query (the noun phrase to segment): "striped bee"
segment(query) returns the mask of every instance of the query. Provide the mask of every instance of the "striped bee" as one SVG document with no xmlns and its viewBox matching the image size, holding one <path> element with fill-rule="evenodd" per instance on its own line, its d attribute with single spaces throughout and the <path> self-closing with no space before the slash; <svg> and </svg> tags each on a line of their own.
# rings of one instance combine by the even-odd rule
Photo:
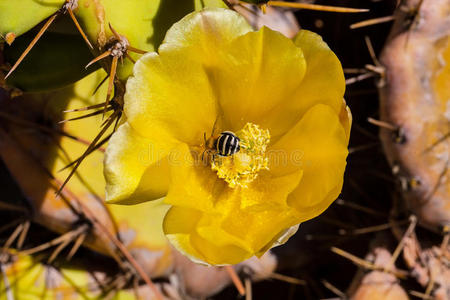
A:
<svg viewBox="0 0 450 300">
<path fill-rule="evenodd" d="M 220 134 L 220 135 L 214 142 L 214 148 L 219 156 L 229 156 L 233 155 L 238 152 L 239 152 L 240 148 L 240 140 L 233 132 L 229 131 L 225 131 Z"/>
<path fill-rule="evenodd" d="M 229 131 L 224 131 L 218 136 L 213 136 L 213 133 L 209 139 L 206 138 L 206 132 L 204 135 L 205 144 L 205 149 L 201 156 L 203 162 L 205 154 L 212 155 L 212 159 L 214 160 L 216 155 L 221 156 L 230 156 L 235 154 L 240 151 L 241 147 L 240 146 L 240 140 L 233 132 Z"/>
</svg>

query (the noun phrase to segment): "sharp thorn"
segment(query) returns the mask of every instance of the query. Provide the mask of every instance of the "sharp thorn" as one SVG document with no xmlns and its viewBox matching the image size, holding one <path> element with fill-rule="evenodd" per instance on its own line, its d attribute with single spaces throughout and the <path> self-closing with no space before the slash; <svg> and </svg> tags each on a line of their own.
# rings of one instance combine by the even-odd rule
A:
<svg viewBox="0 0 450 300">
<path fill-rule="evenodd" d="M 73 112 L 84 111 L 97 108 L 103 107 L 105 104 L 106 103 L 102 103 L 94 105 L 81 108 L 66 110 L 62 112 L 64 113 L 69 113 Z"/>
<path fill-rule="evenodd" d="M 85 67 L 86 69 L 91 65 L 96 62 L 110 55 L 111 53 L 111 51 L 107 50 L 109 51 L 106 51 L 95 58 L 88 63 Z"/>
<path fill-rule="evenodd" d="M 109 76 L 109 74 L 107 74 L 97 86 L 93 92 L 92 95 L 95 95 L 99 89 L 107 79 Z M 99 105 L 103 105 L 105 104 L 101 104 Z"/>
<path fill-rule="evenodd" d="M 132 52 L 134 52 L 140 54 L 144 54 L 148 52 L 146 51 L 135 48 L 131 46 L 128 46 L 127 49 L 128 50 Z"/>
<path fill-rule="evenodd" d="M 75 242 L 72 248 L 66 258 L 69 262 L 78 250 L 84 241 L 87 236 L 87 234 L 85 233 L 83 233 L 79 235 L 75 241 Z"/>
<path fill-rule="evenodd" d="M 105 112 L 106 114 L 108 104 L 109 104 L 111 93 L 112 95 L 112 91 L 115 77 L 117 68 L 118 58 L 117 56 L 114 56 L 112 60 L 111 68 L 109 78 L 107 93 L 105 104 L 104 114 Z"/>
<path fill-rule="evenodd" d="M 99 139 L 100 139 L 112 123 L 113 122 L 115 117 L 119 115 L 119 112 L 115 112 L 109 117 L 108 121 L 109 120 L 107 124 L 103 127 L 99 133 L 94 139 L 83 154 L 79 161 L 77 161 L 77 162 L 72 170 L 60 187 L 56 193 L 56 198 L 58 198 L 61 194 L 61 193 L 68 182 L 75 173 L 77 169 L 86 156 L 92 148 L 94 148 Z"/>
<path fill-rule="evenodd" d="M 365 41 L 367 47 L 372 60 L 376 66 L 381 66 L 381 64 L 377 58 L 375 54 L 375 52 L 371 41 L 369 37 L 367 36 L 364 37 Z"/>
<path fill-rule="evenodd" d="M 71 8 L 68 8 L 68 11 L 70 16 L 78 30 L 89 47 L 91 49 L 93 49 L 93 47 L 80 25 L 75 16 Z"/>
<path fill-rule="evenodd" d="M 285 282 L 296 285 L 306 285 L 306 281 L 293 277 L 277 273 L 273 272 L 275 273 L 271 273 L 269 277 L 272 279 L 273 279 Z"/>
<path fill-rule="evenodd" d="M 390 15 L 392 16 L 387 16 L 376 18 L 365 20 L 360 22 L 354 23 L 350 25 L 350 29 L 355 29 L 370 26 L 379 24 L 387 22 L 394 20 L 394 16 Z"/>
<path fill-rule="evenodd" d="M 116 38 L 116 39 L 120 41 L 121 40 L 121 36 L 115 31 L 111 24 L 112 23 L 108 23 L 110 29 Z"/>
<path fill-rule="evenodd" d="M 48 260 L 48 264 L 50 264 L 56 259 L 59 254 L 71 241 L 71 239 L 67 239 L 57 246 L 55 250 L 52 253 Z"/>
<path fill-rule="evenodd" d="M 370 10 L 368 9 L 362 9 L 352 8 L 342 7 L 330 6 L 311 4 L 280 1 L 269 1 L 268 0 L 267 5 L 272 6 L 285 7 L 302 9 L 313 10 L 322 11 L 333 12 L 352 13 L 356 13 L 367 12 Z"/>
<path fill-rule="evenodd" d="M 18 239 L 17 244 L 17 248 L 20 249 L 21 249 L 23 245 L 29 230 L 31 224 L 29 220 L 24 223 L 23 229 Z"/>
<path fill-rule="evenodd" d="M 128 52 L 127 51 L 126 56 L 134 65 L 136 62 L 131 56 L 130 56 Z"/>
<path fill-rule="evenodd" d="M 58 124 L 62 124 L 71 121 L 73 121 L 82 119 L 97 115 L 106 112 L 104 111 L 98 110 L 100 111 L 97 111 L 81 116 L 69 119 L 62 120 L 58 122 Z M 106 111 L 112 110 L 112 107 L 108 107 L 107 106 Z"/>
<path fill-rule="evenodd" d="M 97 150 L 104 152 L 105 152 L 105 150 L 101 148 L 110 138 L 112 135 L 112 133 L 111 133 L 103 139 L 90 150 L 86 155 L 86 156 Z M 57 172 L 61 172 L 70 167 L 76 163 L 83 158 L 83 155 L 81 156 L 64 167 Z"/>
<path fill-rule="evenodd" d="M 231 279 L 236 288 L 241 296 L 244 296 L 245 294 L 245 289 L 242 282 L 238 276 L 236 272 L 232 266 L 228 265 L 227 265 L 224 267 Z"/>
<path fill-rule="evenodd" d="M 16 69 L 26 56 L 31 50 L 40 38 L 45 32 L 48 28 L 53 22 L 58 15 L 59 14 L 53 14 L 45 23 L 43 27 L 42 27 L 34 38 L 13 66 L 9 71 L 5 77 L 5 80 L 10 76 L 12 72 Z"/>
<path fill-rule="evenodd" d="M 376 126 L 384 128 L 388 130 L 394 131 L 398 131 L 399 129 L 398 127 L 386 122 L 369 117 L 367 120 L 370 123 Z"/>
</svg>

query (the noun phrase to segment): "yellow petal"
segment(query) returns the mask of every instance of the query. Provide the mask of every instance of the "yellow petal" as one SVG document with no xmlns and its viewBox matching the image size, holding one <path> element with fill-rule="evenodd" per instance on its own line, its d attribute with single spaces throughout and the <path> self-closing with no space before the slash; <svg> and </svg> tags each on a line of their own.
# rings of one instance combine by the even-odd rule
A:
<svg viewBox="0 0 450 300">
<path fill-rule="evenodd" d="M 301 86 L 297 90 L 296 98 L 299 99 L 297 108 L 304 113 L 313 106 L 320 103 L 330 105 L 338 114 L 340 111 L 343 97 L 345 90 L 345 80 L 342 67 L 340 61 L 318 34 L 305 30 L 301 30 L 294 39 L 295 44 L 302 49 L 307 63 L 307 70 Z"/>
<path fill-rule="evenodd" d="M 163 222 L 163 229 L 166 236 L 176 249 L 193 260 L 198 262 L 203 263 L 205 259 L 192 245 L 190 241 L 190 234 L 195 231 L 195 227 L 202 215 L 200 211 L 194 209 L 174 207 L 171 207 L 165 216 Z"/>
<path fill-rule="evenodd" d="M 268 243 L 267 243 L 265 247 L 261 248 L 259 252 L 255 254 L 257 257 L 261 257 L 266 252 L 272 248 L 282 245 L 288 241 L 290 237 L 291 237 L 297 232 L 300 225 L 301 224 L 297 224 L 290 227 L 289 228 L 282 231 L 277 235 Z"/>
<path fill-rule="evenodd" d="M 259 177 L 246 188 L 237 188 L 233 189 L 220 179 L 208 168 L 198 166 L 192 158 L 187 145 L 181 145 L 176 149 L 177 158 L 171 154 L 171 186 L 165 202 L 172 205 L 170 212 L 164 219 L 164 229 L 166 234 L 170 235 L 170 239 L 182 252 L 187 253 L 198 260 L 213 264 L 232 264 L 243 260 L 267 248 L 288 228 L 298 223 L 296 216 L 286 202 L 287 196 L 297 187 L 302 175 L 302 170 L 278 177 L 272 176 L 269 172 L 261 173 Z"/>
<path fill-rule="evenodd" d="M 202 212 L 194 209 L 182 207 L 172 206 L 167 213 L 164 218 L 163 227 L 165 234 L 178 234 L 176 233 L 185 234 L 189 234 L 194 231 L 197 224 L 202 216 Z"/>
<path fill-rule="evenodd" d="M 341 111 L 342 101 L 345 90 L 345 80 L 341 64 L 337 57 L 319 35 L 306 30 L 301 30 L 294 39 L 295 45 L 301 49 L 306 61 L 306 72 L 301 83 L 296 90 L 288 99 L 273 112 L 273 117 L 267 120 L 268 128 L 282 128 L 291 127 L 313 106 L 319 104 L 325 104 L 331 106 L 338 115 Z M 274 141 L 278 138 L 279 131 L 275 131 L 272 129 L 271 134 Z M 283 85 L 284 81 L 278 84 Z"/>
<path fill-rule="evenodd" d="M 284 150 L 289 163 L 289 168 L 282 165 L 274 165 L 272 160 L 270 166 L 271 172 L 280 173 L 299 168 L 303 169 L 303 176 L 298 186 L 288 197 L 288 204 L 295 208 L 300 219 L 299 222 L 313 218 L 322 212 L 334 201 L 341 191 L 346 163 L 347 149 L 347 138 L 346 133 L 334 109 L 327 105 L 319 104 L 310 109 L 296 125 L 270 149 L 274 151 Z"/>
<path fill-rule="evenodd" d="M 203 136 L 206 128 L 212 128 L 216 117 L 216 102 L 211 90 L 208 79 L 201 65 L 196 63 L 181 55 L 148 53 L 135 63 L 134 74 L 127 82 L 127 90 L 125 97 L 124 111 L 128 122 L 139 134 L 145 137 L 152 137 L 161 131 L 166 135 L 171 136 L 186 143 L 198 145 L 203 142 Z"/>
<path fill-rule="evenodd" d="M 350 109 L 346 104 L 346 102 L 344 99 L 343 101 L 340 114 L 339 113 L 339 118 L 342 125 L 343 126 L 346 133 L 347 139 L 347 144 L 349 141 L 350 137 L 350 133 L 352 122 L 352 115 Z"/>
<path fill-rule="evenodd" d="M 169 182 L 169 171 L 168 162 L 166 157 L 169 152 L 171 145 L 159 141 L 168 141 L 167 137 L 159 135 L 155 132 L 152 139 L 145 138 L 141 136 L 126 123 L 123 123 L 110 139 L 105 155 L 104 170 L 106 181 L 106 200 L 108 203 L 131 204 L 157 199 L 163 196 L 167 193 Z"/>
<path fill-rule="evenodd" d="M 241 129 L 248 122 L 257 124 L 262 128 L 268 128 L 267 118 L 275 118 L 273 110 L 289 100 L 302 81 L 306 68 L 302 50 L 294 45 L 292 41 L 281 34 L 268 28 L 264 27 L 257 32 L 250 32 L 237 38 L 228 45 L 221 49 L 217 48 L 216 52 L 221 55 L 221 59 L 216 65 L 205 68 L 210 75 L 210 80 L 222 108 L 225 120 L 226 129 L 236 131 Z M 277 135 L 279 126 L 270 127 L 271 133 Z M 286 132 L 289 128 L 285 127 L 281 131 Z M 278 111 L 284 115 L 286 111 Z M 283 118 L 280 114 L 277 118 Z"/>
<path fill-rule="evenodd" d="M 294 190 L 301 180 L 303 173 L 302 169 L 287 175 L 276 177 L 268 172 L 263 173 L 247 188 L 231 191 L 228 195 L 224 195 L 224 199 L 216 206 L 217 211 L 221 211 L 223 215 L 220 224 L 221 228 L 229 234 L 239 239 L 245 243 L 245 248 L 250 249 L 254 254 L 260 251 L 277 238 L 288 228 L 299 223 L 291 207 L 288 206 L 286 200 L 289 194 Z M 230 206 L 230 202 L 235 204 Z"/>
<path fill-rule="evenodd" d="M 194 260 L 211 264 L 231 264 L 239 262 L 253 255 L 260 255 L 275 244 L 284 242 L 295 231 L 292 226 L 316 216 L 332 202 L 341 190 L 351 119 L 342 101 L 345 85 L 341 64 L 319 36 L 304 30 L 292 41 L 266 27 L 255 33 L 239 15 L 231 11 L 218 9 L 205 11 L 187 16 L 169 31 L 158 53 L 145 54 L 135 65 L 134 76 L 128 80 L 124 111 L 127 118 L 127 130 L 135 135 L 127 139 L 121 136 L 114 142 L 109 163 L 116 159 L 116 164 L 111 167 L 113 184 L 120 185 L 120 175 L 125 174 L 125 184 L 117 189 L 119 198 L 140 199 L 153 193 L 161 174 L 171 181 L 162 185 L 168 192 L 164 202 L 171 205 L 163 224 L 165 233 L 174 246 Z M 272 143 L 269 147 L 269 171 L 260 171 L 257 178 L 246 187 L 229 187 L 212 169 L 196 158 L 202 153 L 193 153 L 202 142 L 205 133 L 208 137 L 215 121 L 219 121 L 215 133 L 225 130 L 239 131 L 248 121 L 270 131 Z M 158 146 L 150 153 L 164 153 L 165 169 L 161 172 L 157 159 L 146 166 L 140 165 L 136 154 L 143 151 L 150 140 Z M 123 167 L 124 160 L 132 167 Z M 118 156 L 123 152 L 128 158 Z"/>
<path fill-rule="evenodd" d="M 191 60 L 197 61 L 207 65 L 217 61 L 217 51 L 239 36 L 253 30 L 245 19 L 237 13 L 227 9 L 215 8 L 217 9 L 210 9 L 188 15 L 178 22 L 173 25 L 167 32 L 163 43 L 159 49 L 159 53 L 174 52 L 180 52 L 189 56 Z"/>
<path fill-rule="evenodd" d="M 213 265 L 225 265 L 236 264 L 241 262 L 246 259 L 250 258 L 253 254 L 239 247 L 232 244 L 227 244 L 218 246 L 213 243 L 209 240 L 203 238 L 197 234 L 192 234 L 190 240 L 195 249 L 200 250 L 207 263 Z M 215 234 L 221 234 L 217 231 L 214 231 Z"/>
<path fill-rule="evenodd" d="M 216 175 L 209 166 L 206 166 L 200 161 L 195 160 L 192 156 L 189 147 L 185 144 L 180 144 L 171 151 L 169 158 L 170 162 L 170 175 L 171 179 L 170 188 L 165 199 L 165 203 L 177 206 L 187 207 L 201 211 L 211 211 L 213 208 L 217 199 L 227 185 L 223 180 L 219 180 Z"/>
<path fill-rule="evenodd" d="M 153 126 L 164 128 L 169 133 L 181 141 L 193 145 L 198 145 L 203 142 L 204 132 L 209 137 L 217 117 L 217 100 L 210 82 L 210 75 L 207 68 L 208 64 L 216 64 L 218 51 L 221 47 L 237 37 L 252 29 L 241 16 L 234 12 L 222 9 L 211 9 L 199 13 L 191 14 L 172 26 L 159 50 L 159 54 L 151 53 L 143 56 L 135 65 L 133 78 L 128 79 L 124 110 L 130 124 L 143 136 L 151 136 Z"/>
<path fill-rule="evenodd" d="M 178 207 L 172 207 L 166 215 L 164 221 L 164 231 L 167 237 L 175 248 L 195 262 L 205 264 L 212 264 L 216 265 L 237 263 L 253 255 L 252 254 L 230 243 L 224 243 L 218 246 L 199 236 L 196 231 L 196 227 L 202 216 L 202 213 L 193 209 Z M 214 237 L 224 240 L 224 235 L 217 235 Z"/>
</svg>

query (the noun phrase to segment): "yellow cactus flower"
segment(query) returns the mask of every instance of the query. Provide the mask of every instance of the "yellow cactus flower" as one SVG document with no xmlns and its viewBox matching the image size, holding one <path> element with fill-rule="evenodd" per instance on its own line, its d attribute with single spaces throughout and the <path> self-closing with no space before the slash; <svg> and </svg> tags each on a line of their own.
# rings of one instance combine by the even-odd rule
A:
<svg viewBox="0 0 450 300">
<path fill-rule="evenodd" d="M 212 9 L 188 15 L 170 29 L 157 53 L 147 53 L 135 64 L 133 77 L 128 80 L 124 108 L 126 120 L 112 137 L 106 150 L 105 169 L 107 199 L 109 203 L 132 204 L 164 197 L 164 201 L 171 206 L 164 219 L 164 232 L 174 246 L 195 261 L 216 265 L 237 263 L 254 255 L 259 256 L 272 247 L 283 243 L 296 231 L 298 224 L 319 215 L 336 199 L 342 188 L 351 120 L 351 116 L 343 98 L 345 84 L 341 64 L 334 54 L 318 35 L 305 30 L 300 31 L 293 41 L 266 27 L 256 32 L 235 12 L 223 9 Z M 240 149 L 223 153 L 214 148 L 214 142 L 226 130 L 239 139 Z"/>
</svg>

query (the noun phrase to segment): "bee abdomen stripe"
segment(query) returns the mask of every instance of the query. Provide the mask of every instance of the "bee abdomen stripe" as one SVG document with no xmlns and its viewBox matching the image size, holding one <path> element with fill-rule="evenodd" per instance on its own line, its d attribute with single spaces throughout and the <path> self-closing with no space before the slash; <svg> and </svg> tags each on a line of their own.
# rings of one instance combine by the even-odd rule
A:
<svg viewBox="0 0 450 300">
<path fill-rule="evenodd" d="M 239 151 L 240 147 L 239 146 L 239 138 L 236 137 L 233 133 L 229 132 L 223 132 L 219 138 L 218 139 L 216 145 L 216 149 L 219 155 L 224 156 L 228 156 L 234 154 Z"/>
<path fill-rule="evenodd" d="M 228 136 L 226 135 L 221 135 L 218 139 L 217 143 L 217 147 L 216 148 L 217 152 L 221 155 L 226 155 L 225 150 L 226 140 Z"/>
<path fill-rule="evenodd" d="M 230 149 L 229 148 L 228 139 L 229 141 L 230 137 L 231 136 L 227 135 L 224 138 L 224 139 L 222 147 L 222 151 L 221 153 L 225 155 L 229 155 L 229 153 L 228 153 Z"/>
</svg>

